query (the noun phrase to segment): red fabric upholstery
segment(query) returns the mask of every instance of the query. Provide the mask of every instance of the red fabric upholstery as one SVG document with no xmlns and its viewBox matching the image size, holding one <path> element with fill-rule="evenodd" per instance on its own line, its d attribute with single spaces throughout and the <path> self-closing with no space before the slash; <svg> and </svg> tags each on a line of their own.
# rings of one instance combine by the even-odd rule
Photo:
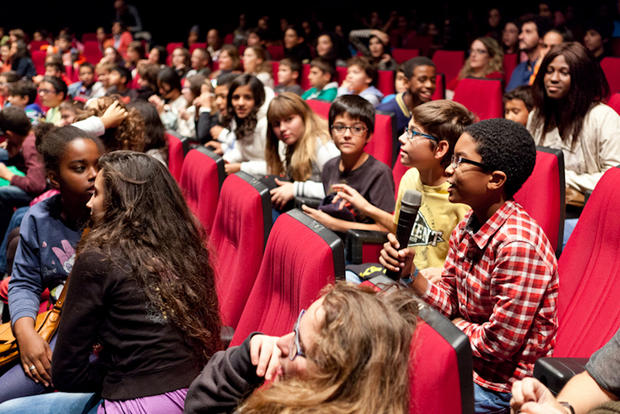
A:
<svg viewBox="0 0 620 414">
<path fill-rule="evenodd" d="M 419 50 L 417 49 L 407 49 L 395 48 L 393 49 L 392 50 L 392 56 L 397 63 L 402 63 L 414 57 L 420 56 L 419 55 Z"/>
<path fill-rule="evenodd" d="M 280 336 L 290 331 L 301 309 L 306 308 L 317 298 L 321 289 L 326 285 L 335 281 L 336 276 L 344 277 L 344 256 L 342 243 L 336 235 L 298 210 L 293 210 L 278 217 L 271 231 L 259 272 L 232 339 L 231 346 L 241 344 L 251 332 L 258 330 L 267 334 Z M 330 242 L 321 237 L 321 232 Z"/>
<path fill-rule="evenodd" d="M 85 42 L 84 43 L 84 48 L 83 55 L 86 60 L 90 63 L 94 65 L 98 64 L 103 56 L 98 43 L 96 40 L 90 40 Z"/>
<path fill-rule="evenodd" d="M 166 132 L 166 136 L 168 143 L 168 167 L 171 174 L 179 183 L 181 176 L 181 172 L 184 158 L 184 154 L 182 142 L 179 138 L 169 132 Z"/>
<path fill-rule="evenodd" d="M 437 73 L 436 78 L 436 88 L 434 93 L 431 98 L 432 100 L 445 99 L 445 86 L 446 84 L 445 79 L 445 75 L 442 73 Z"/>
<path fill-rule="evenodd" d="M 545 232 L 554 249 L 559 254 L 558 247 L 561 251 L 563 237 L 564 216 L 565 204 L 565 188 L 563 155 L 561 151 L 543 147 L 538 147 L 537 152 L 536 164 L 531 175 L 514 197 L 537 222 Z"/>
<path fill-rule="evenodd" d="M 398 154 L 392 170 L 394 182 L 395 184 L 395 194 L 398 195 L 398 191 L 401 179 L 409 168 L 402 164 L 401 160 L 400 159 L 400 154 Z"/>
<path fill-rule="evenodd" d="M 184 47 L 183 42 L 169 42 L 166 46 L 166 50 L 169 56 L 170 55 L 171 55 L 173 51 L 177 48 L 180 48 Z"/>
<path fill-rule="evenodd" d="M 394 71 L 389 71 L 379 70 L 378 73 L 377 89 L 378 89 L 386 96 L 395 93 L 394 84 Z"/>
<path fill-rule="evenodd" d="M 617 255 L 620 250 L 620 215 L 617 210 L 620 203 L 620 168 L 615 167 L 608 170 L 600 180 L 587 202 L 576 226 L 559 260 L 559 283 L 558 318 L 559 325 L 553 357 L 578 357 L 587 358 L 606 343 L 620 327 L 620 308 L 617 303 L 620 296 L 620 262 Z"/>
<path fill-rule="evenodd" d="M 284 58 L 284 50 L 283 46 L 279 45 L 271 45 L 266 47 L 272 60 L 274 60 L 278 61 Z"/>
<path fill-rule="evenodd" d="M 460 70 L 464 64 L 464 51 L 459 51 L 437 50 L 434 54 L 432 59 L 435 64 L 437 73 L 441 73 L 445 75 L 445 78 L 450 80 L 456 78 Z"/>
<path fill-rule="evenodd" d="M 207 45 L 207 43 L 196 42 L 191 45 L 189 49 L 190 55 L 195 49 L 199 48 L 202 49 L 206 49 Z"/>
<path fill-rule="evenodd" d="M 513 71 L 519 62 L 519 54 L 515 53 L 511 53 L 509 54 L 505 54 L 503 60 L 504 82 L 506 86 L 509 82 Z"/>
<path fill-rule="evenodd" d="M 306 102 L 314 112 L 320 116 L 325 119 L 328 119 L 329 111 L 331 104 L 332 103 L 324 101 L 316 100 L 307 100 Z"/>
<path fill-rule="evenodd" d="M 374 133 L 370 141 L 366 144 L 365 151 L 380 161 L 391 167 L 392 163 L 393 133 L 392 123 L 394 118 L 390 115 L 377 113 L 375 116 L 375 122 Z"/>
<path fill-rule="evenodd" d="M 34 50 L 36 51 L 31 51 L 31 55 L 37 74 L 43 75 L 45 72 L 45 65 L 46 51 L 38 50 Z"/>
<path fill-rule="evenodd" d="M 613 93 L 608 102 L 608 105 L 614 109 L 619 115 L 620 113 L 620 93 Z"/>
<path fill-rule="evenodd" d="M 279 83 L 278 80 L 278 75 L 279 65 L 279 61 L 272 60 L 271 62 L 272 70 L 272 76 L 274 80 L 274 84 L 276 85 Z"/>
<path fill-rule="evenodd" d="M 82 41 L 82 43 L 84 43 L 88 41 L 96 41 L 97 39 L 97 35 L 95 32 L 91 32 L 89 33 L 85 33 L 83 34 L 81 39 Z"/>
<path fill-rule="evenodd" d="M 188 153 L 183 163 L 180 181 L 180 185 L 188 205 L 199 220 L 208 235 L 210 234 L 215 214 L 219 196 L 219 190 L 220 180 L 216 163 L 214 159 L 202 152 L 196 149 L 192 149 Z"/>
<path fill-rule="evenodd" d="M 337 73 L 337 79 L 334 80 L 337 81 L 340 86 L 342 83 L 345 79 L 347 75 L 347 67 L 343 66 L 338 66 L 336 67 Z"/>
<path fill-rule="evenodd" d="M 309 89 L 311 87 L 310 84 L 308 77 L 311 68 L 310 64 L 302 64 L 302 70 L 300 74 L 299 75 L 298 81 L 300 84 L 301 88 L 305 91 Z"/>
<path fill-rule="evenodd" d="M 606 77 L 609 84 L 611 94 L 620 92 L 620 57 L 604 57 L 601 62 L 601 67 Z"/>
<path fill-rule="evenodd" d="M 474 79 L 466 78 L 461 80 L 455 90 L 454 97 L 454 101 L 461 103 L 478 116 L 480 120 L 503 117 L 502 87 L 501 81 L 497 80 Z"/>
<path fill-rule="evenodd" d="M 224 44 L 232 44 L 234 39 L 234 37 L 233 33 L 229 33 L 225 35 L 224 40 L 223 39 Z"/>
<path fill-rule="evenodd" d="M 256 278 L 262 260 L 264 248 L 271 225 L 271 205 L 267 187 L 243 172 L 227 176 L 222 186 L 210 238 L 210 245 L 215 253 L 216 284 L 222 320 L 225 326 L 236 327 L 246 301 Z"/>
<path fill-rule="evenodd" d="M 41 41 L 31 41 L 29 44 L 30 51 L 37 51 L 41 49 L 41 46 L 50 44 L 48 42 L 44 40 L 39 40 Z"/>
</svg>

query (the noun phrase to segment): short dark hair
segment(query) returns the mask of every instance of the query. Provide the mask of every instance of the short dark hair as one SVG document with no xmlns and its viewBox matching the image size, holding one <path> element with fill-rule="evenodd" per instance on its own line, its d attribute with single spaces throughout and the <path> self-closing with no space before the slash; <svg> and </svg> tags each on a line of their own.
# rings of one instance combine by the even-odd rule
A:
<svg viewBox="0 0 620 414">
<path fill-rule="evenodd" d="M 89 62 L 84 62 L 79 65 L 79 68 L 78 72 L 83 68 L 90 68 L 90 70 L 94 72 L 95 68 L 94 65 Z"/>
<path fill-rule="evenodd" d="M 41 82 L 46 82 L 50 83 L 53 87 L 55 91 L 55 93 L 63 93 L 63 99 L 66 98 L 68 90 L 67 84 L 65 82 L 61 77 L 53 76 L 44 76 Z"/>
<path fill-rule="evenodd" d="M 227 85 L 231 85 L 234 80 L 240 75 L 232 72 L 230 73 L 223 73 L 217 77 L 216 82 L 216 87 L 218 86 Z"/>
<path fill-rule="evenodd" d="M 32 81 L 31 81 L 25 79 L 9 84 L 9 96 L 28 96 L 28 104 L 32 104 L 36 100 L 37 94 L 37 88 Z"/>
<path fill-rule="evenodd" d="M 377 67 L 366 57 L 362 56 L 356 56 L 351 58 L 347 62 L 347 68 L 355 65 L 361 68 L 365 73 L 371 80 L 370 85 L 373 86 L 377 83 L 378 73 Z"/>
<path fill-rule="evenodd" d="M 157 82 L 159 83 L 161 82 L 166 83 L 170 86 L 172 90 L 176 89 L 181 91 L 182 87 L 181 83 L 181 79 L 177 72 L 173 69 L 169 67 L 163 67 L 159 72 L 157 78 Z"/>
<path fill-rule="evenodd" d="M 131 73 L 128 69 L 123 66 L 117 65 L 111 69 L 111 72 L 115 71 L 118 72 L 122 79 L 124 76 L 125 80 L 124 85 L 127 86 L 132 81 L 132 77 Z"/>
<path fill-rule="evenodd" d="M 23 109 L 13 106 L 9 106 L 0 111 L 0 130 L 5 132 L 10 131 L 20 136 L 27 136 L 31 129 L 31 124 Z"/>
<path fill-rule="evenodd" d="M 12 83 L 18 81 L 20 78 L 19 74 L 16 72 L 12 70 L 6 72 L 0 73 L 0 77 L 4 77 L 7 82 L 8 83 Z"/>
<path fill-rule="evenodd" d="M 61 73 L 65 73 L 65 68 L 61 61 L 55 59 L 51 59 L 47 61 L 46 61 L 44 65 L 45 68 L 52 67 L 57 71 Z"/>
<path fill-rule="evenodd" d="M 415 68 L 419 66 L 430 66 L 434 68 L 436 67 L 433 61 L 427 57 L 423 56 L 418 56 L 408 60 L 402 64 L 402 70 L 404 74 L 407 79 L 411 79 L 414 73 Z"/>
<path fill-rule="evenodd" d="M 310 67 L 316 67 L 324 73 L 330 74 L 330 81 L 334 79 L 337 73 L 336 68 L 331 60 L 321 57 L 316 57 L 310 62 Z"/>
<path fill-rule="evenodd" d="M 301 64 L 298 60 L 290 58 L 285 58 L 281 60 L 280 59 L 279 65 L 284 65 L 290 67 L 291 71 L 294 72 L 298 72 L 299 75 L 301 75 L 301 68 L 302 68 Z"/>
<path fill-rule="evenodd" d="M 333 126 L 334 121 L 337 116 L 347 114 L 353 119 L 361 121 L 368 129 L 369 133 L 374 133 L 375 111 L 374 106 L 368 101 L 358 95 L 344 95 L 335 99 L 331 104 L 328 117 L 329 129 Z"/>
<path fill-rule="evenodd" d="M 553 22 L 548 18 L 533 14 L 526 14 L 520 18 L 519 25 L 519 31 L 525 23 L 533 23 L 536 25 L 538 37 L 542 38 L 547 32 L 553 28 Z"/>
<path fill-rule="evenodd" d="M 477 151 L 481 156 L 483 164 L 491 171 L 499 170 L 505 173 L 507 177 L 504 187 L 504 192 L 507 198 L 512 198 L 531 174 L 536 161 L 536 148 L 533 138 L 525 127 L 519 123 L 501 118 L 495 118 L 481 121 L 467 127 L 464 132 L 470 135 L 477 144 Z"/>
<path fill-rule="evenodd" d="M 532 90 L 531 86 L 527 85 L 523 85 L 516 88 L 511 91 L 504 94 L 503 99 L 504 105 L 507 101 L 514 100 L 519 100 L 523 101 L 528 111 L 532 110 L 534 103 L 532 94 Z"/>
</svg>

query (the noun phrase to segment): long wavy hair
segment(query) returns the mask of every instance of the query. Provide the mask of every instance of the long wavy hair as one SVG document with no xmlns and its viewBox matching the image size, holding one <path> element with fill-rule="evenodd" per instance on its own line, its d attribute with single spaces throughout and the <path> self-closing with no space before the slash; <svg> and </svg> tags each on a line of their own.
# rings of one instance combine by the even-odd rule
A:
<svg viewBox="0 0 620 414">
<path fill-rule="evenodd" d="M 532 87 L 534 110 L 530 132 L 542 127 L 543 136 L 557 127 L 562 140 L 573 148 L 576 144 L 582 129 L 585 116 L 591 108 L 605 100 L 609 93 L 609 86 L 605 76 L 600 66 L 592 57 L 585 47 L 577 42 L 566 42 L 552 47 L 543 60 Z M 570 79 L 570 88 L 566 96 L 561 99 L 553 99 L 547 95 L 544 83 L 544 77 L 551 62 L 560 55 L 564 57 L 569 67 Z"/>
<path fill-rule="evenodd" d="M 96 116 L 101 117 L 113 102 L 118 102 L 119 106 L 127 110 L 128 116 L 122 121 L 118 127 L 108 128 L 101 137 L 107 152 L 118 150 L 128 150 L 142 152 L 145 148 L 145 123 L 143 118 L 139 111 L 135 108 L 127 107 L 119 97 L 111 96 L 104 96 L 97 99 L 87 106 L 81 115 L 75 119 L 82 120 L 92 116 Z"/>
<path fill-rule="evenodd" d="M 254 132 L 258 121 L 257 116 L 259 110 L 265 101 L 265 94 L 264 87 L 261 81 L 253 75 L 249 74 L 242 74 L 235 78 L 231 83 L 227 97 L 227 114 L 223 120 L 224 126 L 230 127 L 234 118 L 236 124 L 235 135 L 238 140 L 242 140 L 251 136 Z M 242 119 L 237 117 L 232 104 L 234 92 L 241 86 L 249 86 L 254 98 L 254 107 L 248 115 Z"/>
<path fill-rule="evenodd" d="M 324 144 L 331 140 L 326 121 L 314 113 L 305 101 L 295 93 L 285 92 L 274 98 L 270 103 L 267 115 L 269 125 L 265 153 L 269 174 L 285 174 L 296 181 L 306 181 L 312 176 L 312 164 L 316 159 L 317 139 Z M 283 163 L 279 153 L 280 141 L 273 131 L 273 124 L 283 120 L 293 115 L 299 115 L 303 121 L 305 129 L 303 134 L 294 145 L 286 146 L 285 159 Z"/>
<path fill-rule="evenodd" d="M 504 53 L 502 48 L 496 40 L 487 36 L 475 38 L 483 44 L 489 55 L 490 60 L 486 68 L 485 68 L 483 76 L 486 76 L 494 72 L 498 72 L 503 73 L 503 59 Z M 468 57 L 463 67 L 459 73 L 458 78 L 462 79 L 473 75 L 473 71 L 470 65 L 470 60 Z"/>
<path fill-rule="evenodd" d="M 115 151 L 102 156 L 99 161 L 100 173 L 103 178 L 104 209 L 102 218 L 93 224 L 91 231 L 81 241 L 77 253 L 91 248 L 100 251 L 114 263 L 130 267 L 130 274 L 144 291 L 149 303 L 156 309 L 182 333 L 188 343 L 205 362 L 219 348 L 220 320 L 213 271 L 205 241 L 204 232 L 190 211 L 178 186 L 164 165 L 146 154 L 130 151 Z"/>
<path fill-rule="evenodd" d="M 395 289 L 377 293 L 373 289 L 342 283 L 334 286 L 328 286 L 324 294 L 322 306 L 325 312 L 325 318 L 320 324 L 318 336 L 314 345 L 306 351 L 309 364 L 315 365 L 305 373 L 303 378 L 286 379 L 260 389 L 251 395 L 240 408 L 241 413 L 362 413 L 403 414 L 408 413 L 409 401 L 409 376 L 408 369 L 411 343 L 417 320 L 418 305 L 413 296 L 406 291 Z"/>
</svg>

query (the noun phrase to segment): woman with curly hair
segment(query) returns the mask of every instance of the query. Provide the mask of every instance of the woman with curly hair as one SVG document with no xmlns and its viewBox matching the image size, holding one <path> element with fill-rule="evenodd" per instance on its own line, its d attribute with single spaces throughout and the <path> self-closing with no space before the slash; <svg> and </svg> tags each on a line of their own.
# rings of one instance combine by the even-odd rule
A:
<svg viewBox="0 0 620 414">
<path fill-rule="evenodd" d="M 454 91 L 461 79 L 468 78 L 503 79 L 503 53 L 502 49 L 496 40 L 490 37 L 481 37 L 474 40 L 471 45 L 469 52 L 469 56 L 457 77 L 448 82 L 446 89 L 450 91 Z"/>
<path fill-rule="evenodd" d="M 240 413 L 375 413 L 404 414 L 409 412 L 409 378 L 408 367 L 412 337 L 416 326 L 418 305 L 413 296 L 405 290 L 393 289 L 378 293 L 369 288 L 342 283 L 326 287 L 323 295 L 306 310 L 302 310 L 295 325 L 290 333 L 278 338 L 253 333 L 242 345 L 217 353 L 190 386 L 185 405 L 185 413 L 232 412 L 237 408 Z M 264 380 L 276 380 L 267 386 L 260 387 Z M 254 389 L 258 389 L 244 401 L 245 396 Z"/>
<path fill-rule="evenodd" d="M 98 98 L 87 105 L 83 113 L 76 120 L 84 120 L 92 116 L 101 117 L 112 104 L 116 103 L 116 106 L 126 110 L 127 116 L 122 120 L 118 126 L 107 128 L 104 133 L 100 138 L 103 142 L 105 146 L 106 152 L 118 150 L 129 150 L 141 152 L 145 151 L 145 125 L 144 120 L 140 112 L 135 108 L 129 108 L 119 99 L 113 96 L 107 96 Z"/>
</svg>

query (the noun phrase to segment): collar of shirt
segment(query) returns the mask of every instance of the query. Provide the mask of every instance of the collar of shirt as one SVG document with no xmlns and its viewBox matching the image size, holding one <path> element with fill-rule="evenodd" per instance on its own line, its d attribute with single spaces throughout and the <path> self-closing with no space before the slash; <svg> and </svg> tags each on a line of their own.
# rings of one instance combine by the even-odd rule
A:
<svg viewBox="0 0 620 414">
<path fill-rule="evenodd" d="M 475 215 L 472 213 L 469 218 L 465 229 L 467 234 L 469 235 L 480 250 L 484 250 L 486 246 L 493 236 L 502 226 L 505 222 L 513 213 L 515 209 L 515 202 L 511 200 L 508 200 L 482 225 L 478 231 L 474 233 L 473 228 L 474 228 L 473 223 L 476 219 Z"/>
</svg>

